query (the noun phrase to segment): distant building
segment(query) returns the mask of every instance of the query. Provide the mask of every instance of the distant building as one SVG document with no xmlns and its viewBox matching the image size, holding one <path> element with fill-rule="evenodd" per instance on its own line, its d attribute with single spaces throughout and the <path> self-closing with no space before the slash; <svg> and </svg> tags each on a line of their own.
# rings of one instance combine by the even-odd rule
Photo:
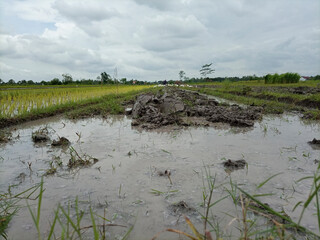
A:
<svg viewBox="0 0 320 240">
<path fill-rule="evenodd" d="M 305 76 L 301 76 L 299 80 L 299 81 L 303 81 L 310 80 L 310 77 Z"/>
</svg>

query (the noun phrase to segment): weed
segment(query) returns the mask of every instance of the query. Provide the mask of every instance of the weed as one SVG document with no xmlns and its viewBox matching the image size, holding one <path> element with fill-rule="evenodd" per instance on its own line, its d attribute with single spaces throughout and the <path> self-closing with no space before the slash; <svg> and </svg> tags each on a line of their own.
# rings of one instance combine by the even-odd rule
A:
<svg viewBox="0 0 320 240">
<path fill-rule="evenodd" d="M 157 196 L 164 195 L 166 199 L 178 192 L 180 191 L 178 190 L 174 190 L 164 191 L 160 191 L 155 189 L 151 189 L 151 193 Z"/>
<path fill-rule="evenodd" d="M 50 139 L 49 135 L 50 131 L 48 127 L 46 126 L 41 128 L 40 128 L 37 130 L 33 132 L 32 133 L 32 138 L 33 142 L 38 143 L 38 142 L 42 142 L 49 141 Z"/>
<path fill-rule="evenodd" d="M 80 156 L 78 152 L 72 147 L 70 147 L 70 160 L 69 158 L 68 166 L 70 169 L 78 167 L 87 167 L 91 166 L 100 160 L 97 160 L 99 159 L 93 157 L 86 154 L 85 154 L 82 156 Z"/>
<path fill-rule="evenodd" d="M 57 169 L 54 165 L 52 160 L 50 163 L 50 168 L 47 170 L 46 171 L 44 175 L 46 176 L 50 175 L 54 175 L 57 171 Z"/>
<path fill-rule="evenodd" d="M 32 200 L 36 199 L 40 196 L 36 194 L 35 195 L 36 190 L 40 187 L 40 185 L 36 185 L 24 191 L 17 194 L 13 194 L 12 191 L 12 187 L 14 186 L 9 186 L 8 191 L 9 192 L 4 193 L 0 192 L 0 236 L 4 238 L 5 239 L 7 239 L 7 233 L 6 231 L 11 220 L 17 213 L 19 211 L 20 205 L 20 201 L 23 200 L 27 199 Z"/>
</svg>

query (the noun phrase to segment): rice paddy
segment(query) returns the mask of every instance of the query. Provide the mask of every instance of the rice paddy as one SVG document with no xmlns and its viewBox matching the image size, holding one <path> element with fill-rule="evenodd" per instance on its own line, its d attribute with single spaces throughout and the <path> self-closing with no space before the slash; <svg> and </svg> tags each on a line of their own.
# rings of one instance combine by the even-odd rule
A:
<svg viewBox="0 0 320 240">
<path fill-rule="evenodd" d="M 142 85 L 136 86 L 124 86 L 108 85 L 110 86 L 86 87 L 78 87 L 74 86 L 65 88 L 57 88 L 35 89 L 8 89 L 0 91 L 0 118 L 9 118 L 16 117 L 48 108 L 53 106 L 57 107 L 63 105 L 71 103 L 80 103 L 86 100 L 94 99 L 111 94 L 119 94 L 145 89 L 151 87 Z"/>
</svg>

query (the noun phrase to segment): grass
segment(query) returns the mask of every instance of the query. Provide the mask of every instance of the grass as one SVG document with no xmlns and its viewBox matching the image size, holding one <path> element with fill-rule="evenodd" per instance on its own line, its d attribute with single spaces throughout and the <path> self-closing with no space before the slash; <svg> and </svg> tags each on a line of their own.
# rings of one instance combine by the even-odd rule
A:
<svg viewBox="0 0 320 240">
<path fill-rule="evenodd" d="M 275 88 L 266 87 L 262 85 L 242 85 L 233 83 L 231 84 L 217 84 L 215 88 L 209 87 L 213 85 L 203 85 L 203 87 L 195 89 L 201 93 L 207 94 L 237 102 L 242 104 L 249 105 L 259 106 L 264 109 L 264 113 L 277 114 L 281 114 L 285 111 L 297 111 L 303 113 L 304 117 L 309 119 L 313 119 L 320 120 L 320 93 L 308 94 L 296 94 L 288 92 L 280 92 Z M 260 88 L 253 88 L 258 86 Z M 288 84 L 292 87 L 296 85 L 291 86 L 291 84 Z M 286 89 L 288 86 L 286 83 Z"/>
<path fill-rule="evenodd" d="M 269 193 L 257 194 L 255 192 L 262 189 L 266 184 L 273 180 L 282 173 L 278 173 L 271 176 L 256 185 L 256 189 L 251 193 L 238 186 L 230 179 L 229 183 L 216 184 L 216 177 L 212 176 L 208 167 L 204 167 L 202 202 L 204 212 L 200 214 L 203 220 L 203 230 L 197 229 L 188 217 L 185 216 L 185 220 L 190 229 L 192 234 L 176 229 L 169 228 L 165 231 L 185 236 L 190 239 L 197 240 L 224 239 L 229 238 L 220 222 L 215 220 L 214 213 L 217 204 L 229 199 L 234 205 L 237 215 L 233 216 L 228 213 L 225 214 L 233 219 L 227 224 L 230 225 L 237 221 L 239 234 L 237 238 L 242 240 L 257 239 L 296 239 L 296 237 L 302 236 L 307 239 L 319 239 L 319 235 L 300 225 L 305 211 L 313 203 L 316 207 L 316 211 L 318 230 L 320 230 L 320 203 L 318 193 L 320 189 L 320 165 L 319 163 L 317 169 L 313 176 L 304 177 L 297 182 L 312 180 L 312 185 L 309 194 L 304 202 L 299 201 L 292 211 L 296 211 L 300 206 L 301 210 L 298 222 L 294 222 L 285 212 L 278 212 L 265 203 L 260 200 L 260 197 L 269 196 Z M 36 209 L 33 211 L 28 203 L 28 208 L 39 240 L 44 239 L 105 239 L 109 234 L 107 231 L 109 227 L 117 227 L 126 228 L 126 231 L 120 239 L 127 239 L 133 229 L 133 226 L 125 226 L 114 223 L 106 217 L 106 209 L 104 209 L 103 215 L 99 215 L 90 207 L 87 213 L 79 207 L 79 202 L 77 197 L 73 203 L 70 203 L 65 207 L 58 205 L 54 212 L 54 216 L 49 228 L 44 236 L 41 229 L 41 209 L 43 202 L 43 195 L 45 192 L 43 178 L 40 183 L 19 194 L 12 194 L 10 187 L 7 193 L 0 195 L 0 233 L 3 238 L 7 239 L 7 227 L 12 218 L 17 213 L 20 199 L 37 200 Z M 156 195 L 168 195 L 178 192 L 178 190 L 173 190 L 165 192 L 153 189 L 150 192 Z M 220 189 L 224 189 L 224 196 L 217 198 L 214 194 L 215 190 Z M 267 223 L 262 226 L 258 220 L 262 218 L 267 219 Z M 159 238 L 160 231 L 153 239 Z M 248 215 L 250 212 L 254 214 L 254 218 Z"/>
<path fill-rule="evenodd" d="M 65 208 L 60 205 L 54 210 L 54 217 L 45 236 L 41 229 L 41 209 L 43 202 L 43 196 L 45 192 L 43 178 L 40 183 L 33 187 L 21 193 L 14 195 L 8 193 L 0 195 L 0 221 L 0 235 L 6 240 L 8 236 L 6 231 L 10 221 L 15 214 L 17 214 L 19 208 L 18 204 L 21 199 L 33 200 L 37 200 L 36 209 L 32 210 L 31 206 L 28 203 L 28 209 L 37 232 L 37 240 L 48 239 L 46 240 L 55 239 L 106 239 L 108 234 L 107 231 L 107 227 L 116 227 L 127 228 L 127 230 L 120 239 L 124 240 L 127 239 L 134 226 L 126 226 L 117 224 L 106 218 L 106 210 L 104 210 L 103 216 L 96 214 L 90 206 L 89 211 L 89 215 L 87 219 L 85 219 L 85 212 L 80 209 L 78 199 L 77 197 L 72 205 L 72 209 L 70 202 Z M 89 224 L 83 225 L 84 221 L 89 222 Z M 87 233 L 89 229 L 91 232 Z"/>
<path fill-rule="evenodd" d="M 87 87 L 81 88 L 74 86 L 66 88 L 37 89 L 9 89 L 4 91 L 0 91 L 0 113 L 3 117 L 7 118 L 22 115 L 32 111 L 40 109 L 45 109 L 54 106 L 64 105 L 70 103 L 75 103 L 80 102 L 91 99 L 98 98 L 110 94 L 119 94 L 124 93 L 135 90 L 142 90 L 151 86 L 112 86 L 108 86 L 92 87 Z"/>
<path fill-rule="evenodd" d="M 204 221 L 204 227 L 203 232 L 196 228 L 189 219 L 185 216 L 186 222 L 193 234 L 170 228 L 166 229 L 166 231 L 185 236 L 193 240 L 213 240 L 212 234 L 215 233 L 215 239 L 221 240 L 228 237 L 223 233 L 223 226 L 215 222 L 214 214 L 208 214 L 215 209 L 211 209 L 217 204 L 227 198 L 231 199 L 236 209 L 240 206 L 237 216 L 233 216 L 227 213 L 225 214 L 232 218 L 228 225 L 238 221 L 239 239 L 243 240 L 258 239 L 264 239 L 268 240 L 279 239 L 283 240 L 288 239 L 295 239 L 301 235 L 304 239 L 320 239 L 319 235 L 300 225 L 305 209 L 314 201 L 316 208 L 316 212 L 318 224 L 318 229 L 320 232 L 320 205 L 318 193 L 320 189 L 320 163 L 314 176 L 311 176 L 298 180 L 303 181 L 309 179 L 313 180 L 309 195 L 305 202 L 298 202 L 293 210 L 294 211 L 298 206 L 302 205 L 301 213 L 298 222 L 294 222 L 284 211 L 280 212 L 273 209 L 267 204 L 263 203 L 259 198 L 270 195 L 269 193 L 261 194 L 249 193 L 235 184 L 230 177 L 230 188 L 224 188 L 228 195 L 221 198 L 213 202 L 213 190 L 225 185 L 216 186 L 215 181 L 215 177 L 211 176 L 209 168 L 205 167 L 205 175 L 203 179 L 203 192 L 202 196 L 203 200 L 204 214 L 200 213 Z M 256 191 L 261 189 L 267 183 L 282 173 L 278 173 L 257 184 Z M 270 220 L 264 225 L 259 224 L 259 218 L 264 218 Z M 254 213 L 254 218 L 248 216 L 249 212 Z M 161 232 L 153 238 L 157 238 Z"/>
<path fill-rule="evenodd" d="M 159 88 L 150 88 L 150 86 L 143 86 L 140 88 L 135 88 L 131 86 L 131 87 L 124 89 L 118 93 L 105 93 L 103 96 L 90 98 L 85 100 L 74 101 L 48 106 L 44 108 L 36 108 L 25 111 L 18 115 L 12 116 L 8 116 L 0 115 L 0 129 L 14 125 L 24 122 L 43 118 L 52 116 L 63 113 L 67 113 L 68 117 L 73 118 L 78 118 L 89 117 L 97 115 L 107 116 L 105 115 L 109 114 L 117 114 L 124 113 L 124 107 L 122 104 L 123 102 L 128 101 L 134 99 L 136 95 L 144 91 L 155 91 Z"/>
<path fill-rule="evenodd" d="M 24 191 L 17 194 L 13 194 L 12 191 L 13 186 L 9 187 L 7 192 L 1 192 L 0 195 L 0 236 L 5 239 L 7 239 L 8 235 L 7 234 L 7 229 L 11 220 L 18 212 L 21 206 L 19 201 L 28 199 L 30 200 L 34 200 L 40 197 L 41 196 L 35 192 L 42 186 L 38 184 L 34 186 Z"/>
</svg>

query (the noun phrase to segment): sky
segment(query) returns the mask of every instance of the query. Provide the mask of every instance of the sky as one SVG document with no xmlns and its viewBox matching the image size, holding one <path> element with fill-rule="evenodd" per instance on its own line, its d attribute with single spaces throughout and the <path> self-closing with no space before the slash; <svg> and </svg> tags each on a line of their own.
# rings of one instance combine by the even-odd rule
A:
<svg viewBox="0 0 320 240">
<path fill-rule="evenodd" d="M 202 65 L 211 63 L 215 71 L 210 77 L 216 77 L 256 75 L 261 76 L 272 73 L 296 72 L 304 76 L 320 75 L 320 0 L 89 0 L 0 0 L 0 78 L 5 81 L 11 79 L 18 80 L 49 81 L 56 77 L 62 80 L 62 74 L 71 74 L 74 79 L 96 79 L 102 71 L 114 76 L 117 68 L 117 78 L 137 79 L 147 81 L 179 79 L 179 71 L 183 70 L 189 78 L 200 77 L 199 71 Z"/>
</svg>

